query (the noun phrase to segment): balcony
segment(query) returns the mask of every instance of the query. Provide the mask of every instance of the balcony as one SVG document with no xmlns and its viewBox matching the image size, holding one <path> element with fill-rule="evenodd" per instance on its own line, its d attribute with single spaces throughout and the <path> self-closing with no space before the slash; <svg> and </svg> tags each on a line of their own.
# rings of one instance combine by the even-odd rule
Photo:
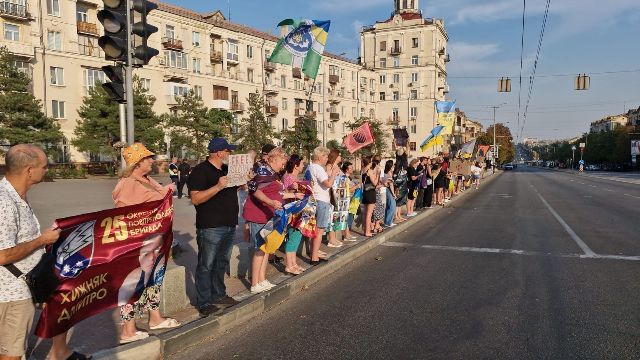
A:
<svg viewBox="0 0 640 360">
<path fill-rule="evenodd" d="M 296 108 L 295 111 L 295 116 L 298 117 L 304 117 L 305 115 L 306 110 L 302 108 Z"/>
<path fill-rule="evenodd" d="M 213 100 L 213 102 L 211 108 L 219 110 L 224 110 L 228 111 L 231 108 L 229 100 Z"/>
<path fill-rule="evenodd" d="M 264 91 L 265 95 L 270 96 L 274 96 L 278 94 L 279 92 L 278 88 L 275 85 L 271 84 L 265 84 L 264 89 Z"/>
<path fill-rule="evenodd" d="M 305 111 L 305 116 L 311 118 L 315 118 L 317 114 L 315 111 L 314 111 L 308 110 L 310 111 Z"/>
<path fill-rule="evenodd" d="M 332 104 L 337 104 L 341 102 L 339 95 L 337 95 L 331 94 L 329 97 L 329 102 Z"/>
<path fill-rule="evenodd" d="M 162 46 L 163 44 L 164 49 L 180 51 L 184 50 L 183 49 L 183 45 L 181 40 L 170 37 L 163 37 L 161 40 Z"/>
<path fill-rule="evenodd" d="M 223 61 L 222 53 L 221 51 L 217 51 L 212 49 L 210 52 L 210 59 L 211 63 L 222 63 Z"/>
<path fill-rule="evenodd" d="M 2 1 L 0 4 L 0 15 L 3 17 L 19 20 L 32 20 L 31 16 L 28 11 L 28 7 L 27 4 L 16 4 L 6 1 Z"/>
<path fill-rule="evenodd" d="M 265 71 L 270 72 L 272 72 L 276 70 L 276 66 L 275 63 L 269 62 L 265 59 L 264 67 Z"/>
<path fill-rule="evenodd" d="M 399 125 L 399 117 L 389 117 L 387 120 L 386 124 L 388 125 L 392 125 L 396 126 Z"/>
<path fill-rule="evenodd" d="M 170 95 L 165 95 L 165 104 L 170 107 L 178 105 L 178 100 L 176 99 L 180 96 L 172 94 Z"/>
<path fill-rule="evenodd" d="M 449 54 L 446 54 L 444 61 L 446 63 L 450 62 L 451 61 L 450 56 Z"/>
<path fill-rule="evenodd" d="M 95 23 L 91 23 L 79 21 L 77 23 L 77 33 L 82 34 L 97 36 L 99 35 L 98 31 L 97 26 Z"/>
<path fill-rule="evenodd" d="M 389 54 L 393 56 L 401 55 L 402 51 L 401 47 L 393 47 L 389 50 Z"/>
<path fill-rule="evenodd" d="M 239 57 L 237 53 L 233 53 L 229 52 L 227 54 L 227 65 L 232 66 L 238 65 L 239 63 Z"/>
<path fill-rule="evenodd" d="M 234 112 L 244 112 L 245 108 L 244 104 L 239 102 L 232 102 L 230 108 L 231 111 Z"/>
<path fill-rule="evenodd" d="M 266 114 L 270 116 L 272 116 L 277 115 L 279 110 L 277 105 L 267 105 L 266 108 Z"/>
<path fill-rule="evenodd" d="M 188 75 L 189 73 L 187 69 L 168 67 L 166 67 L 163 74 L 164 78 L 165 81 L 169 82 L 186 83 L 188 79 Z"/>
<path fill-rule="evenodd" d="M 339 83 L 339 76 L 337 75 L 329 75 L 329 83 L 331 84 L 335 84 Z"/>
<path fill-rule="evenodd" d="M 336 112 L 330 112 L 330 116 L 329 117 L 331 121 L 339 121 L 340 117 L 340 114 Z"/>
</svg>

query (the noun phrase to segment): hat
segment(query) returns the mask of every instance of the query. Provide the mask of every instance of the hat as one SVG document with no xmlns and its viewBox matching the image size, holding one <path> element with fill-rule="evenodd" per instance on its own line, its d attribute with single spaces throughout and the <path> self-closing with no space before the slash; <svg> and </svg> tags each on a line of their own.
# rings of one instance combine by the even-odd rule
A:
<svg viewBox="0 0 640 360">
<path fill-rule="evenodd" d="M 227 140 L 221 137 L 218 137 L 211 139 L 209 143 L 208 148 L 209 153 L 213 153 L 225 150 L 229 150 L 231 151 L 236 150 L 237 146 L 238 145 L 233 145 L 228 143 Z"/>
<path fill-rule="evenodd" d="M 261 152 L 264 156 L 265 155 L 269 154 L 272 150 L 276 148 L 276 146 L 272 144 L 266 144 L 262 147 Z"/>
<path fill-rule="evenodd" d="M 155 154 L 147 149 L 143 144 L 139 143 L 135 143 L 127 147 L 122 150 L 122 154 L 126 163 L 127 167 L 135 165 L 143 159 L 155 155 Z"/>
</svg>

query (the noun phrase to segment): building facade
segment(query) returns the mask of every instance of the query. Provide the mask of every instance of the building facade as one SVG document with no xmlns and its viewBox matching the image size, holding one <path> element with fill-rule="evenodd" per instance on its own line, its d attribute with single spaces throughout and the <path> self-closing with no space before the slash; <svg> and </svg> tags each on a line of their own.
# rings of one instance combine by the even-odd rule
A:
<svg viewBox="0 0 640 360">
<path fill-rule="evenodd" d="M 590 132 L 593 133 L 604 131 L 609 131 L 614 129 L 619 126 L 627 126 L 629 122 L 628 116 L 623 114 L 619 115 L 608 116 L 604 118 L 597 121 L 591 123 L 590 128 Z"/>
<path fill-rule="evenodd" d="M 266 62 L 277 43 L 278 36 L 230 22 L 219 12 L 203 14 L 159 2 L 158 10 L 151 12 L 148 21 L 160 30 L 149 38 L 149 45 L 162 53 L 145 66 L 134 71 L 150 94 L 157 99 L 153 109 L 157 114 L 168 113 L 177 103 L 175 99 L 190 90 L 201 96 L 206 106 L 231 112 L 236 123 L 247 115 L 247 97 L 257 91 L 265 95 L 266 104 L 265 113 L 277 131 L 293 128 L 304 115 L 314 118 L 320 139 L 325 143 L 331 140 L 340 141 L 349 132 L 347 124 L 360 117 L 376 118 L 393 126 L 407 126 L 413 146 L 432 129 L 434 99 L 443 99 L 446 92 L 446 34 L 442 20 L 423 20 L 417 1 L 397 1 L 393 18 L 362 30 L 361 40 L 363 57 L 360 63 L 325 52 L 316 81 L 306 78 L 299 68 Z M 103 6 L 102 0 L 7 0 L 0 3 L 0 25 L 4 31 L 0 46 L 5 46 L 16 58 L 16 65 L 32 77 L 34 95 L 41 100 L 46 114 L 58 120 L 66 139 L 62 146 L 71 161 L 99 160 L 100 154 L 79 153 L 68 143 L 73 136 L 83 98 L 96 83 L 106 81 L 100 66 L 109 64 L 96 41 L 103 31 L 96 14 Z M 389 52 L 390 65 L 380 67 L 380 57 Z M 377 52 L 384 37 L 390 46 Z"/>
</svg>

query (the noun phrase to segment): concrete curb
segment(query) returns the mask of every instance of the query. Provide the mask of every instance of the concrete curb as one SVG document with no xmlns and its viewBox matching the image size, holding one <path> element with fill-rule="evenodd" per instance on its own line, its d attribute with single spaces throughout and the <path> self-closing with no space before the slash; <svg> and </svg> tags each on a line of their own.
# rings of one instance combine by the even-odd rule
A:
<svg viewBox="0 0 640 360">
<path fill-rule="evenodd" d="M 151 360 L 163 358 L 214 337 L 275 307 L 284 301 L 342 268 L 346 265 L 397 235 L 418 224 L 423 220 L 447 208 L 435 206 L 432 210 L 420 213 L 415 217 L 404 223 L 387 230 L 383 233 L 346 249 L 332 256 L 329 262 L 315 267 L 301 275 L 287 279 L 268 292 L 252 296 L 242 302 L 231 310 L 220 315 L 195 320 L 179 328 L 133 343 L 97 352 L 92 357 L 97 360 L 117 360 L 130 359 Z M 447 206 L 467 197 L 472 192 L 468 190 L 452 199 Z M 498 177 L 493 174 L 483 180 L 483 187 Z M 500 175 L 503 171 L 498 171 L 495 175 Z"/>
</svg>

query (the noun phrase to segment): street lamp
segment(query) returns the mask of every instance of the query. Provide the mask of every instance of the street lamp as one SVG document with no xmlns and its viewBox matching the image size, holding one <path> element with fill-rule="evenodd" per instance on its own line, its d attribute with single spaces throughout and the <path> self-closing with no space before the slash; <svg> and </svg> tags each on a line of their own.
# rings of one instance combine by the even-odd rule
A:
<svg viewBox="0 0 640 360">
<path fill-rule="evenodd" d="M 494 160 L 492 164 L 493 166 L 493 172 L 495 172 L 495 164 L 497 160 L 497 156 L 496 135 L 496 110 L 501 107 L 507 104 L 508 103 L 501 103 L 501 104 L 494 106 L 490 106 L 493 110 L 493 158 Z"/>
<path fill-rule="evenodd" d="M 576 146 L 574 145 L 573 144 L 571 148 L 572 150 L 572 161 L 571 165 L 572 171 L 574 168 L 575 154 Z"/>
</svg>

